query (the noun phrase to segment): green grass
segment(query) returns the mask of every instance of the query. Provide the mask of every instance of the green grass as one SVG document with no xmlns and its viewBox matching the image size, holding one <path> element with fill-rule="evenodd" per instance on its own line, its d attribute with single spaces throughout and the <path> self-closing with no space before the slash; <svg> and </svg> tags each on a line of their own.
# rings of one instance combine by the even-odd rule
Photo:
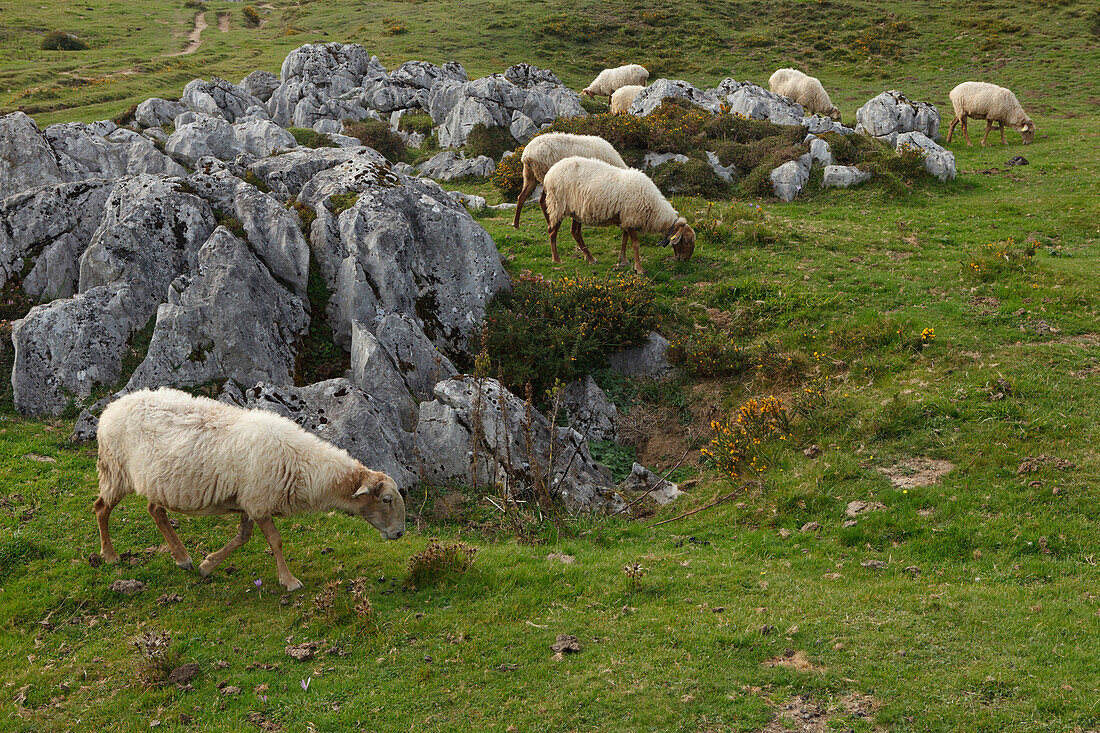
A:
<svg viewBox="0 0 1100 733">
<path fill-rule="evenodd" d="M 286 604 L 258 535 L 207 582 L 175 568 L 160 536 L 139 499 L 126 500 L 112 517 L 116 547 L 134 552 L 134 565 L 92 568 L 86 558 L 99 549 L 90 505 L 95 493 L 95 449 L 68 445 L 71 422 L 28 422 L 13 415 L 7 391 L 0 426 L 0 730 L 111 729 L 243 729 L 253 713 L 293 730 L 761 730 L 799 695 L 833 708 L 832 727 L 860 731 L 1086 731 L 1100 728 L 1098 554 L 1096 416 L 1100 411 L 1098 147 L 1100 60 L 1093 7 L 1085 2 L 949 4 L 840 2 L 682 3 L 673 8 L 600 2 L 472 3 L 456 14 L 451 2 L 278 4 L 263 28 L 217 32 L 214 14 L 235 4 L 209 2 L 204 45 L 192 56 L 156 58 L 181 48 L 195 10 L 168 1 L 105 7 L 47 1 L 0 9 L 0 107 L 27 106 L 39 122 L 112 117 L 146 96 L 177 96 L 188 79 L 216 74 L 236 81 L 254 68 L 276 70 L 287 50 L 318 40 L 359 41 L 391 67 L 407 59 L 460 60 L 475 77 L 523 60 L 550 67 L 576 89 L 611 62 L 640 61 L 658 75 L 712 84 L 726 75 L 762 82 L 778 66 L 799 65 L 820 76 L 849 123 L 859 103 L 893 87 L 947 110 L 946 91 L 965 78 L 987 79 L 1014 88 L 1040 127 L 1034 146 L 953 146 L 961 175 L 953 184 L 921 184 L 901 195 L 879 189 L 821 191 L 793 204 L 673 199 L 701 232 L 693 260 L 677 264 L 648 237 L 641 253 L 673 337 L 704 330 L 771 358 L 730 380 L 680 380 L 658 387 L 597 376 L 655 437 L 629 449 L 595 448 L 621 476 L 636 457 L 663 473 L 693 448 L 675 480 L 696 480 L 685 499 L 647 519 L 579 520 L 526 530 L 519 539 L 491 505 L 472 495 L 457 519 L 435 520 L 443 492 L 414 492 L 410 505 L 424 516 L 399 543 L 383 543 L 369 526 L 335 514 L 279 520 L 291 569 L 307 586 Z M 710 424 L 750 398 L 774 393 L 792 399 L 808 385 L 824 385 L 821 405 L 793 419 L 791 440 L 763 448 L 768 469 L 733 500 L 668 525 L 646 526 L 708 503 L 737 486 L 696 463 Z M 505 214 L 482 217 L 513 273 L 602 276 L 618 256 L 618 230 L 585 229 L 586 240 L 601 264 L 588 266 L 561 240 L 564 263 L 553 267 L 541 215 L 531 209 L 517 232 Z M 180 660 L 201 663 L 193 690 L 140 687 L 132 638 L 149 629 L 167 629 Z M 404 589 L 408 559 L 433 537 L 478 548 L 470 571 L 414 590 Z M 345 610 L 317 611 L 313 599 L 330 580 L 362 578 L 374 613 L 365 621 Z M 957 467 L 931 487 L 894 488 L 880 470 L 920 456 L 950 461 Z M 195 558 L 222 545 L 235 530 L 232 519 L 179 517 L 181 536 Z M 45 52 L 38 48 L 47 30 L 69 30 L 89 40 L 89 51 Z M 298 664 L 283 653 L 286 644 L 323 640 L 346 651 Z M 1069 459 L 1076 467 L 1016 475 L 1025 456 Z M 16 96 L 31 86 L 54 87 L 66 73 L 113 81 Z M 582 652 L 554 661 L 549 647 L 559 633 L 578 636 Z M 845 528 L 845 506 L 857 499 L 886 505 Z M 804 651 L 813 670 L 763 665 L 789 650 Z M 1033 258 L 996 259 L 989 252 L 1023 245 L 1029 236 L 1039 240 Z M 129 598 L 107 590 L 115 578 L 140 578 L 148 589 Z M 873 699 L 871 718 L 852 717 L 841 709 L 853 694 Z M 450 186 L 500 201 L 488 183 Z M 398 19 L 409 32 L 385 37 L 381 18 Z M 637 561 L 647 570 L 633 587 L 622 568 Z M 922 350 L 913 344 L 928 326 L 937 336 Z M 546 558 L 553 552 L 575 556 L 572 566 Z M 218 693 L 222 681 L 242 689 L 237 697 Z M 787 355 L 805 374 L 781 373 Z M 180 593 L 181 603 L 156 604 L 164 593 Z M 1031 165 L 1003 167 L 1017 153 Z"/>
</svg>

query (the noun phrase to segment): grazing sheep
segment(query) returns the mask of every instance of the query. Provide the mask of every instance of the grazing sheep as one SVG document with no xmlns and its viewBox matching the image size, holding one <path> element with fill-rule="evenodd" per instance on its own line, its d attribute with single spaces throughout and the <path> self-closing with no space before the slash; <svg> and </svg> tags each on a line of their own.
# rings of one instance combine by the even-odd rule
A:
<svg viewBox="0 0 1100 733">
<path fill-rule="evenodd" d="M 610 103 L 611 95 L 617 90 L 625 86 L 636 85 L 645 85 L 649 77 L 649 72 L 643 66 L 636 64 L 630 64 L 601 71 L 598 76 L 580 93 L 589 97 L 604 96 L 608 97 Z"/>
<path fill-rule="evenodd" d="M 569 157 L 555 164 L 546 174 L 543 181 L 549 219 L 549 230 L 553 261 L 560 262 L 556 245 L 557 232 L 566 215 L 572 218 L 571 233 L 589 263 L 596 262 L 581 237 L 581 224 L 601 226 L 618 225 L 623 231 L 619 262 L 625 266 L 627 238 L 632 238 L 635 271 L 644 275 L 640 262 L 638 232 L 663 233 L 666 237 L 660 244 L 671 243 L 678 261 L 688 261 L 694 252 L 695 234 L 685 218 L 680 216 L 648 176 L 639 170 L 629 168 L 621 169 L 599 160 L 580 157 Z"/>
<path fill-rule="evenodd" d="M 1037 129 L 1035 124 L 1028 116 L 1015 96 L 1009 89 L 985 82 L 964 82 L 955 87 L 949 94 L 954 110 L 954 117 L 949 127 L 947 143 L 950 143 L 956 126 L 961 122 L 966 143 L 971 146 L 967 128 L 967 118 L 984 119 L 987 123 L 985 133 L 980 141 L 983 146 L 995 122 L 999 123 L 1002 144 L 1006 144 L 1004 129 L 1006 124 L 1021 132 L 1023 144 L 1030 144 L 1033 140 Z"/>
<path fill-rule="evenodd" d="M 787 97 L 800 104 L 811 114 L 818 114 L 825 115 L 836 121 L 841 121 L 841 116 L 838 109 L 831 101 L 821 82 L 817 78 L 809 76 L 798 70 L 790 68 L 783 68 L 774 72 L 769 79 L 769 87 L 772 92 Z"/>
<path fill-rule="evenodd" d="M 624 113 L 628 111 L 633 101 L 638 94 L 646 88 L 641 85 L 628 85 L 618 89 L 611 95 L 610 110 L 612 114 Z"/>
<path fill-rule="evenodd" d="M 263 532 L 275 557 L 280 582 L 291 592 L 303 586 L 288 570 L 281 548 L 281 538 L 271 519 L 301 512 L 337 510 L 366 519 L 387 539 L 399 539 L 406 529 L 404 500 L 389 475 L 367 469 L 345 452 L 312 435 L 287 418 L 265 411 L 244 409 L 166 388 L 154 391 L 142 390 L 124 396 L 104 409 L 98 427 L 98 464 L 100 494 L 94 505 L 100 532 L 102 558 L 110 564 L 120 559 L 109 537 L 108 522 L 113 507 L 132 492 L 148 499 L 148 511 L 164 536 L 179 567 L 192 570 L 192 561 L 169 522 L 167 510 L 201 516 L 240 513 L 239 533 L 223 548 L 205 558 L 198 571 L 206 577 L 234 550 L 247 543 L 255 522 Z"/>
<path fill-rule="evenodd" d="M 524 202 L 554 164 L 567 157 L 576 156 L 601 160 L 616 167 L 625 169 L 627 165 L 609 142 L 597 136 L 578 135 L 566 133 L 546 133 L 533 138 L 524 149 L 522 154 L 523 172 L 523 187 L 518 198 L 514 217 L 513 226 L 518 228 Z M 550 221 L 546 211 L 545 190 L 539 200 L 540 206 L 548 225 Z"/>
</svg>

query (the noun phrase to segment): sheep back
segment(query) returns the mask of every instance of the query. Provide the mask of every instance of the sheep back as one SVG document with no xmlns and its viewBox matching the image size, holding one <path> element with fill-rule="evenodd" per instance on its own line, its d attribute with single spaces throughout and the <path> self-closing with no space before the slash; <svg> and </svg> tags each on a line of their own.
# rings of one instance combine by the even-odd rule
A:
<svg viewBox="0 0 1100 733">
<path fill-rule="evenodd" d="M 584 91 L 594 96 L 610 96 L 619 88 L 630 85 L 645 85 L 649 77 L 649 71 L 639 64 L 630 64 L 623 66 L 602 70 Z"/>
<path fill-rule="evenodd" d="M 634 99 L 645 87 L 641 85 L 628 85 L 618 89 L 611 95 L 610 110 L 613 114 L 624 113 L 628 111 Z"/>
<path fill-rule="evenodd" d="M 773 73 L 769 80 L 769 87 L 772 92 L 785 96 L 800 104 L 810 113 L 828 115 L 834 107 L 828 94 L 818 78 L 809 76 L 798 70 L 789 68 L 783 68 Z"/>
<path fill-rule="evenodd" d="M 558 162 L 547 172 L 543 182 L 551 225 L 557 224 L 568 216 L 586 225 L 603 226 L 616 225 L 624 229 L 633 229 L 643 232 L 664 233 L 677 221 L 678 214 L 651 179 L 643 172 L 630 168 L 620 169 L 602 161 L 579 157 L 571 157 Z"/>
<path fill-rule="evenodd" d="M 542 181 L 550 168 L 560 160 L 575 156 L 600 160 L 618 168 L 628 168 L 619 154 L 609 142 L 598 136 L 580 135 L 565 133 L 545 133 L 534 138 L 525 146 L 521 160 L 538 181 Z"/>
</svg>

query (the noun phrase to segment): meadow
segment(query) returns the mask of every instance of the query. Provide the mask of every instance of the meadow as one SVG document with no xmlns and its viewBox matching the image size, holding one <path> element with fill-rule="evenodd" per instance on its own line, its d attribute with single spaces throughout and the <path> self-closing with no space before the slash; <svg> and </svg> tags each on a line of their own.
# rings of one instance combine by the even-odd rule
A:
<svg viewBox="0 0 1100 733">
<path fill-rule="evenodd" d="M 192 77 L 239 79 L 255 68 L 276 71 L 286 52 L 306 42 L 359 42 L 391 67 L 405 60 L 461 61 L 474 78 L 525 60 L 551 69 L 577 90 L 605 65 L 637 60 L 653 73 L 709 87 L 728 75 L 763 83 L 774 68 L 795 64 L 820 77 L 848 123 L 864 100 L 894 87 L 937 105 L 949 123 L 948 90 L 961 80 L 984 79 L 1013 88 L 1038 125 L 1035 145 L 952 145 L 960 174 L 951 184 L 921 182 L 898 194 L 875 187 L 815 192 L 789 205 L 766 199 L 673 199 L 700 234 L 694 259 L 678 264 L 649 237 L 641 253 L 666 334 L 680 347 L 681 376 L 657 385 L 596 374 L 631 425 L 632 444 L 594 449 L 620 474 L 635 459 L 680 482 L 688 496 L 637 516 L 513 522 L 468 488 L 414 492 L 409 536 L 390 544 L 361 522 L 332 514 L 281 521 L 288 562 L 306 590 L 284 594 L 258 537 L 206 581 L 177 569 L 139 498 L 123 502 L 114 512 L 113 533 L 122 564 L 95 566 L 95 447 L 70 445 L 71 420 L 25 421 L 0 389 L 0 730 L 273 730 L 1094 731 L 1100 729 L 1099 453 L 1096 438 L 1100 394 L 1100 12 L 1084 1 L 874 3 L 857 0 L 682 2 L 309 2 L 257 4 L 263 25 L 246 27 L 239 2 L 41 2 L 0 5 L 0 114 L 23 108 L 40 123 L 111 118 L 149 96 L 175 97 Z M 563 264 L 553 266 L 541 215 L 530 209 L 516 231 L 507 212 L 479 217 L 514 274 L 580 277 L 610 275 L 618 252 L 618 230 L 585 231 L 599 265 L 586 265 L 562 236 Z M 785 400 L 790 431 L 756 449 L 761 471 L 724 472 L 701 453 L 742 404 L 771 395 Z M 410 559 L 435 539 L 474 547 L 473 564 L 410 581 Z M 236 529 L 232 518 L 179 518 L 179 533 L 194 558 L 218 548 Z M 42 51 L 41 38 L 51 29 L 79 34 L 87 51 Z M 166 684 L 166 669 L 194 661 L 199 672 L 183 685 Z M 201 11 L 207 24 L 197 51 L 180 56 L 194 21 Z M 576 635 L 580 652 L 556 656 L 550 648 L 559 634 Z M 455 187 L 501 201 L 488 181 L 469 181 Z M 108 588 L 129 578 L 145 584 L 132 596 Z M 286 648 L 315 642 L 311 657 L 298 662 Z"/>
</svg>

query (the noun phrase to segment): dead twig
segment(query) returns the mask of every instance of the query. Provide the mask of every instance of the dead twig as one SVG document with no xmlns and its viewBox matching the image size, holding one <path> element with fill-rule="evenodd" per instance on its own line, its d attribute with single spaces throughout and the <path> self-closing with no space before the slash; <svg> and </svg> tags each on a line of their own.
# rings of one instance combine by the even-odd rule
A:
<svg viewBox="0 0 1100 733">
<path fill-rule="evenodd" d="M 673 522 L 686 517 L 721 504 L 737 495 L 740 492 L 745 488 L 743 486 L 703 506 L 669 519 L 656 522 L 646 526 L 650 528 Z"/>
</svg>

